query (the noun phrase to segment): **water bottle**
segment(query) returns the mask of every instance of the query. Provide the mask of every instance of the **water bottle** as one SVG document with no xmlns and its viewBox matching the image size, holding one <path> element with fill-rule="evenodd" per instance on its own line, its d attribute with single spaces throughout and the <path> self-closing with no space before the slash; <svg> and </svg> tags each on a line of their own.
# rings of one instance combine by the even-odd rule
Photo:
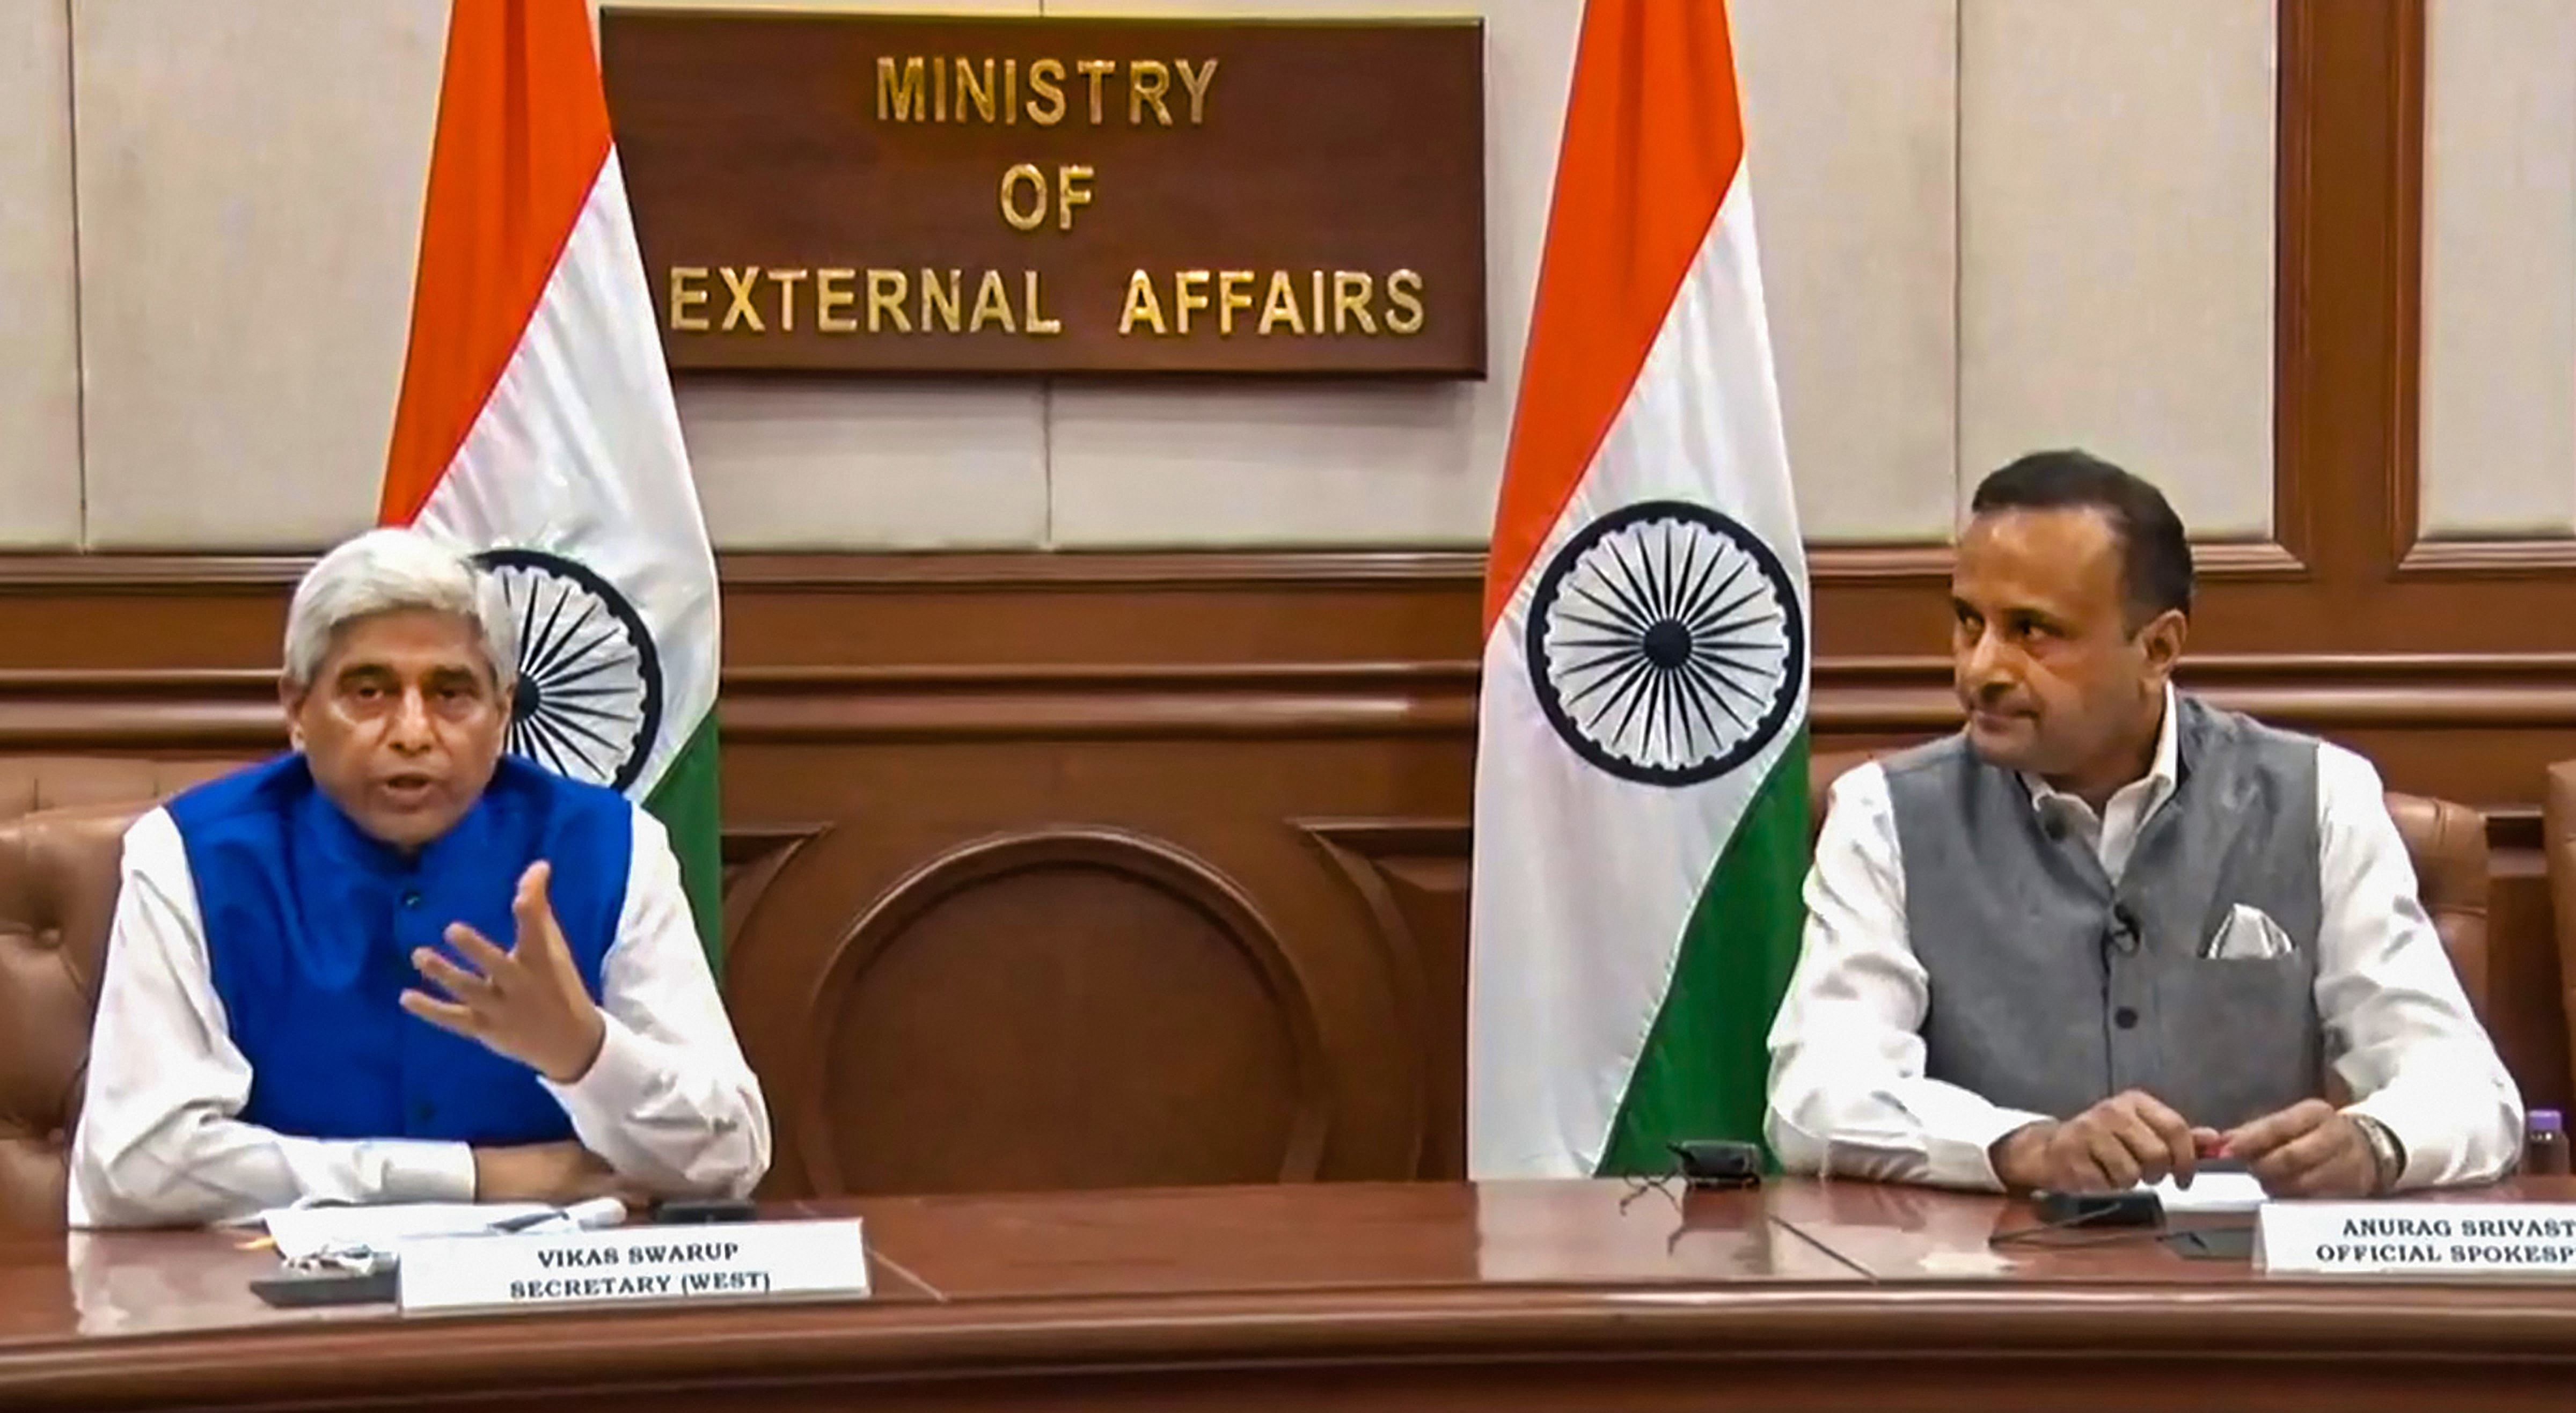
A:
<svg viewBox="0 0 2576 1413">
<path fill-rule="evenodd" d="M 2570 1149 L 2562 1114 L 2557 1110 L 2535 1109 L 2528 1114 L 2522 1174 L 2539 1176 L 2564 1176 L 2570 1173 Z"/>
</svg>

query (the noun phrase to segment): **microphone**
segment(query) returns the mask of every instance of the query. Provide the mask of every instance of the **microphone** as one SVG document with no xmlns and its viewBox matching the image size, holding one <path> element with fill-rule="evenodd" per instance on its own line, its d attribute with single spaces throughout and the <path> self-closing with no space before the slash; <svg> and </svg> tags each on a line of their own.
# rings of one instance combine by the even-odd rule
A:
<svg viewBox="0 0 2576 1413">
<path fill-rule="evenodd" d="M 2062 841 L 2067 831 L 2067 826 L 2062 814 L 2059 810 L 2053 807 L 2044 807 L 2040 813 L 2040 826 L 2044 835 L 2052 842 Z"/>
<path fill-rule="evenodd" d="M 2126 902 L 2114 902 L 2111 912 L 2111 924 L 2107 934 L 2108 940 L 2124 952 L 2135 952 L 2139 945 L 2140 929 L 2134 915 Z"/>
</svg>

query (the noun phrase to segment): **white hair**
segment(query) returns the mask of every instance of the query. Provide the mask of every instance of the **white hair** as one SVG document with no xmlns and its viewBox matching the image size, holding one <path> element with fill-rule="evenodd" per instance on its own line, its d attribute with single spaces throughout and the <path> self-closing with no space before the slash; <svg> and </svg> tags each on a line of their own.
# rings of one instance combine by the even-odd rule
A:
<svg viewBox="0 0 2576 1413">
<path fill-rule="evenodd" d="M 363 533 L 329 550 L 304 574 L 291 601 L 284 638 L 284 672 L 297 687 L 311 687 L 323 667 L 338 629 L 354 620 L 385 612 L 419 608 L 458 615 L 474 625 L 497 684 L 507 688 L 516 679 L 517 631 L 498 580 L 446 545 L 424 533 L 406 528 L 380 528 Z"/>
</svg>

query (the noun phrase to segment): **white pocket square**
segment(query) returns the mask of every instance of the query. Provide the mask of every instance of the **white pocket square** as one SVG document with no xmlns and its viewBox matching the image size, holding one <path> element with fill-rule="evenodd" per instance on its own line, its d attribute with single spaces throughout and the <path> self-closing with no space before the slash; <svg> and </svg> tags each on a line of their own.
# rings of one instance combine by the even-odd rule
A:
<svg viewBox="0 0 2576 1413">
<path fill-rule="evenodd" d="M 2265 912 L 2247 905 L 2232 905 L 2230 915 L 2210 941 L 2203 955 L 2215 960 L 2265 960 L 2290 955 L 2295 949 L 2287 934 Z"/>
</svg>

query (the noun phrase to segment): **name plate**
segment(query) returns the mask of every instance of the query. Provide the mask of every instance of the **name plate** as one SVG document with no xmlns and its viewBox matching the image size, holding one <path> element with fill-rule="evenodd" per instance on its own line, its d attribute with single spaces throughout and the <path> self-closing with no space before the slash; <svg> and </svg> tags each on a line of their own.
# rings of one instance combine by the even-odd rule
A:
<svg viewBox="0 0 2576 1413">
<path fill-rule="evenodd" d="M 396 1297 L 403 1312 L 528 1309 L 581 1304 L 867 1296 L 869 1284 L 861 1222 L 850 1219 L 685 1226 L 662 1226 L 541 1234 L 486 1235 L 406 1242 L 400 1249 Z"/>
<path fill-rule="evenodd" d="M 2374 1202 L 2370 1203 L 2274 1202 L 2260 1209 L 2254 1264 L 2272 1274 L 2384 1276 L 2513 1275 L 2576 1279 L 2576 1203 Z"/>
</svg>

